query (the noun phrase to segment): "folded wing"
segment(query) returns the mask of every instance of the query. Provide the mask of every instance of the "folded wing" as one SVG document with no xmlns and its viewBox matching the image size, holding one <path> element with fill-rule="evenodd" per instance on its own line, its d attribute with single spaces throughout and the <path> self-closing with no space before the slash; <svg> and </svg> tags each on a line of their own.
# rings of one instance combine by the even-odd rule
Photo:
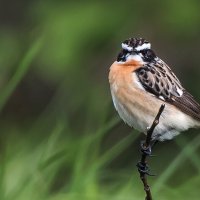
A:
<svg viewBox="0 0 200 200">
<path fill-rule="evenodd" d="M 180 81 L 178 79 L 168 66 L 162 61 L 158 62 L 145 65 L 141 68 L 136 71 L 139 80 L 145 89 L 149 92 L 162 100 L 167 102 L 175 106 L 183 112 L 187 114 L 197 120 L 200 121 L 200 106 L 195 100 L 192 95 L 185 90 L 181 85 Z"/>
</svg>

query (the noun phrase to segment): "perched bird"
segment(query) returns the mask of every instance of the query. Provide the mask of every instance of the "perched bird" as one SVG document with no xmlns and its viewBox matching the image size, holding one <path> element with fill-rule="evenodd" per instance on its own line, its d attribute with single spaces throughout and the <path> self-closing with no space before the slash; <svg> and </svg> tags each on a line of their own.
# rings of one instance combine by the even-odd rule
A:
<svg viewBox="0 0 200 200">
<path fill-rule="evenodd" d="M 112 98 L 115 107 L 123 121 L 132 127 L 142 132 L 146 132 L 147 127 L 151 126 L 154 119 L 157 114 L 161 104 L 165 103 L 165 108 L 160 117 L 160 121 L 153 133 L 152 140 L 156 140 L 160 141 L 172 139 L 173 137 L 190 128 L 200 127 L 200 105 L 195 100 L 191 94 L 184 89 L 179 80 L 166 63 L 159 58 L 151 48 L 151 44 L 147 40 L 140 38 L 132 38 L 125 40 L 122 44 L 122 49 L 118 56 L 116 61 L 111 65 L 109 75 L 109 80 Z"/>
</svg>

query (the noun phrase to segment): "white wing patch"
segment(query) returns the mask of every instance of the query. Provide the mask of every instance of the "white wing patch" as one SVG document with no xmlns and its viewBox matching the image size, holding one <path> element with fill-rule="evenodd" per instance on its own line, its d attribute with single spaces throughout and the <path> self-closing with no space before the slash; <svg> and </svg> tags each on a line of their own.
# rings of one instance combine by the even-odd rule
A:
<svg viewBox="0 0 200 200">
<path fill-rule="evenodd" d="M 160 95 L 159 98 L 164 101 L 165 101 L 164 97 Z"/>
<path fill-rule="evenodd" d="M 181 97 L 183 95 L 183 91 L 177 87 L 177 91 Z"/>
</svg>

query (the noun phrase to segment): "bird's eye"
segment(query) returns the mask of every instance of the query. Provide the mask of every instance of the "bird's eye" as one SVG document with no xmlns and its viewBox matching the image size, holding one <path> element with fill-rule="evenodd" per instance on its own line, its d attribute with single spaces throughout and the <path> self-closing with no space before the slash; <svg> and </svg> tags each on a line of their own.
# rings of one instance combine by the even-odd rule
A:
<svg viewBox="0 0 200 200">
<path fill-rule="evenodd" d="M 144 49 L 146 50 L 142 50 L 141 52 L 144 57 L 144 60 L 149 62 L 153 60 L 154 60 L 154 59 L 156 56 L 154 52 L 150 49 Z"/>
</svg>

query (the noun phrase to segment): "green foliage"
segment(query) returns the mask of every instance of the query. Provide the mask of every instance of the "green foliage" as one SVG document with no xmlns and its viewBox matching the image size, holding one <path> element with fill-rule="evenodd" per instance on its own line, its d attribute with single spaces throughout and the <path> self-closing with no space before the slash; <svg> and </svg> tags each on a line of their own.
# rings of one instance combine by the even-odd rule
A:
<svg viewBox="0 0 200 200">
<path fill-rule="evenodd" d="M 4 24 L 0 26 L 0 108 L 1 112 L 0 121 L 1 132 L 0 139 L 0 200 L 7 200 L 67 200 L 99 200 L 103 199 L 124 200 L 144 199 L 144 193 L 135 165 L 139 158 L 139 143 L 141 136 L 122 123 L 112 105 L 107 77 L 110 65 L 114 61 L 120 47 L 120 42 L 128 37 L 137 36 L 144 37 L 151 41 L 158 54 L 171 65 L 195 96 L 199 96 L 199 63 L 198 56 L 200 39 L 198 23 L 200 18 L 198 10 L 199 5 L 198 1 L 127 1 L 121 2 L 111 1 L 107 2 L 93 1 L 89 2 L 37 1 L 28 2 L 24 0 L 22 5 L 16 8 L 17 12 L 12 13 L 3 20 Z M 159 144 L 155 150 L 156 158 L 150 158 L 150 165 L 158 175 L 149 179 L 154 199 L 199 199 L 200 167 L 199 151 L 200 139 L 197 131 L 189 131 L 172 141 Z M 6 8 L 7 3 L 1 3 Z"/>
</svg>

